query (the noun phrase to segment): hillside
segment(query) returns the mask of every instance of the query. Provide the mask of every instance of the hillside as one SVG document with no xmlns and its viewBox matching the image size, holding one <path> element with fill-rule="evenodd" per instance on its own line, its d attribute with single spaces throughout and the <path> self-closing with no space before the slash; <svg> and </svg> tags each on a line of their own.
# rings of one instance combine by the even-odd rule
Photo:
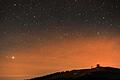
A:
<svg viewBox="0 0 120 80">
<path fill-rule="evenodd" d="M 97 66 L 99 67 L 89 69 L 75 70 L 63 72 L 59 72 L 52 74 L 41 77 L 34 78 L 32 79 L 28 79 L 31 80 L 120 80 L 120 69 L 116 68 L 108 67 L 101 67 Z"/>
</svg>

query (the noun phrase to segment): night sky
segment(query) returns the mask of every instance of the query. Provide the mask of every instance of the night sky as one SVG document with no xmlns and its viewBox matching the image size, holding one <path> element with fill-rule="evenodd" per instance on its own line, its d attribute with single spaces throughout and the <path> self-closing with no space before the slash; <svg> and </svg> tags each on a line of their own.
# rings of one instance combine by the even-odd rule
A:
<svg viewBox="0 0 120 80">
<path fill-rule="evenodd" d="M 119 52 L 120 46 L 120 0 L 0 0 L 0 62 L 0 76 L 35 76 L 42 75 L 53 72 L 73 69 L 80 68 L 84 68 L 88 67 L 93 66 L 97 63 L 99 63 L 105 66 L 111 66 L 120 67 L 120 50 Z"/>
</svg>

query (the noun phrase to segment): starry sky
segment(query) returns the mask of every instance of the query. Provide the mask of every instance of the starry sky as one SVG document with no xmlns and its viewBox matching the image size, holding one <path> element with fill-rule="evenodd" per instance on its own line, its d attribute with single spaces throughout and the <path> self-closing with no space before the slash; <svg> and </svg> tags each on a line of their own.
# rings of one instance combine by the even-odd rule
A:
<svg viewBox="0 0 120 80">
<path fill-rule="evenodd" d="M 111 66 L 120 67 L 120 50 L 119 52 L 120 46 L 120 0 L 0 0 L 0 62 L 0 76 L 35 76 L 42 75 L 53 72 L 58 71 L 74 69 L 79 68 L 84 68 L 88 67 L 93 66 L 97 63 L 99 63 L 103 65 L 107 65 Z"/>
</svg>

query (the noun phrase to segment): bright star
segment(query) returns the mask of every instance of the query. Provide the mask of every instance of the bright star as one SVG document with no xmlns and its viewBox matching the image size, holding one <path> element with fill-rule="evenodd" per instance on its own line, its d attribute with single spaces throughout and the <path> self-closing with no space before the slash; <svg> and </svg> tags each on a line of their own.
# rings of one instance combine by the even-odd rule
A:
<svg viewBox="0 0 120 80">
<path fill-rule="evenodd" d="M 10 57 L 14 60 L 15 58 L 15 56 Z"/>
</svg>

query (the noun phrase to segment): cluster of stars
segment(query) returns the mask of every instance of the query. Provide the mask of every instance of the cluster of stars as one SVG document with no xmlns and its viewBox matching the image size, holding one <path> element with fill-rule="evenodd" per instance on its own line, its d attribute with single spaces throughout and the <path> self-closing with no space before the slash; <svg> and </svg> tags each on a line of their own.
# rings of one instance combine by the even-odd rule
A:
<svg viewBox="0 0 120 80">
<path fill-rule="evenodd" d="M 103 24 L 107 24 L 111 26 L 113 25 L 113 20 L 112 16 L 116 16 L 116 13 L 120 13 L 119 12 L 119 4 L 116 3 L 120 2 L 118 0 L 114 0 L 114 3 L 116 4 L 109 4 L 105 1 L 104 0 L 100 1 L 92 1 L 90 0 L 86 2 L 81 0 L 74 0 L 68 1 L 70 0 L 62 1 L 65 3 L 59 2 L 61 1 L 56 1 L 48 3 L 44 1 L 40 1 L 34 0 L 36 1 L 27 1 L 26 3 L 24 2 L 19 1 L 11 2 L 10 3 L 8 6 L 11 6 L 6 8 L 1 9 L 2 14 L 6 13 L 5 14 L 5 16 L 2 16 L 4 23 L 8 22 L 8 21 L 15 24 L 24 24 L 21 26 L 29 26 L 33 24 L 36 25 L 42 25 L 54 22 L 54 24 L 58 24 L 62 23 L 66 24 L 66 22 L 76 22 L 76 20 L 82 24 L 96 24 L 100 25 Z M 4 6 L 7 6 L 4 1 Z M 115 10 L 116 12 L 115 14 L 114 12 Z M 108 16 L 109 14 L 109 18 Z M 95 4 L 96 3 L 98 4 Z"/>
<path fill-rule="evenodd" d="M 70 39 L 74 37 L 79 38 L 81 38 L 95 36 L 100 37 L 98 36 L 115 35 L 119 35 L 120 31 L 119 32 L 120 26 L 120 14 L 120 5 L 120 1 L 118 0 L 108 0 L 110 1 L 103 0 L 97 1 L 99 0 L 55 0 L 51 1 L 45 0 L 29 0 L 25 1 L 15 0 L 11 1 L 5 0 L 1 0 L 3 1 L 0 1 L 0 30 L 1 36 L 0 34 L 1 41 L 0 45 L 3 46 L 7 47 L 9 45 L 20 46 L 20 48 L 24 48 L 27 44 L 33 45 L 31 44 L 36 41 L 40 41 L 40 42 L 49 40 L 54 39 Z M 0 48 L 2 52 L 2 50 L 4 49 Z"/>
</svg>

